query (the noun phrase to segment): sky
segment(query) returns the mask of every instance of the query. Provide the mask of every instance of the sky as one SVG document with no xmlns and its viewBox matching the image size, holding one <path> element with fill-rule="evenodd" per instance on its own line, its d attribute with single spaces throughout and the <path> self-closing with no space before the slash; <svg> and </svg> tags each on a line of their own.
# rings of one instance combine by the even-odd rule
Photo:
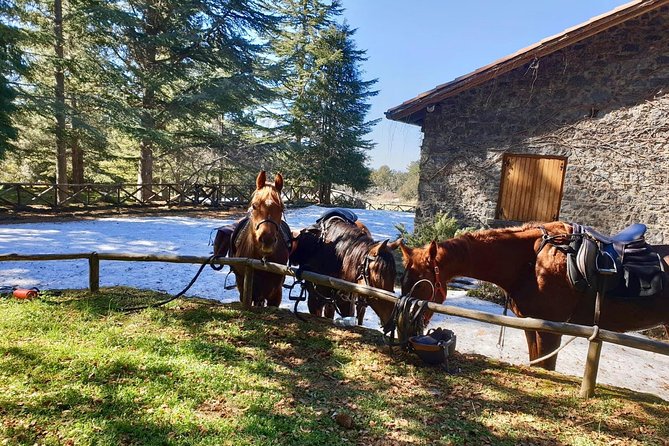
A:
<svg viewBox="0 0 669 446">
<path fill-rule="evenodd" d="M 375 87 L 380 93 L 371 100 L 370 120 L 381 118 L 370 137 L 377 145 L 370 153 L 371 167 L 377 168 L 385 164 L 396 170 L 405 170 L 408 163 L 419 158 L 422 135 L 418 126 L 391 121 L 385 118 L 384 112 L 421 93 L 468 73 L 552 35 L 556 34 L 624 4 L 627 0 L 475 0 L 463 1 L 441 0 L 343 0 L 344 18 L 357 31 L 355 38 L 358 48 L 366 50 L 368 59 L 363 65 L 364 79 L 379 79 Z"/>
</svg>

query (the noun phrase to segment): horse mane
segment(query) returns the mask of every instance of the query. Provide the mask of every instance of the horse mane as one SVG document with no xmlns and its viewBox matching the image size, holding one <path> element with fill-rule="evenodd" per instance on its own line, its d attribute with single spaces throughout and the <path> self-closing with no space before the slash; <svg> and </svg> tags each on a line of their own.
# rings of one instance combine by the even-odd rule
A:
<svg viewBox="0 0 669 446">
<path fill-rule="evenodd" d="M 520 239 L 524 235 L 530 236 L 533 239 L 537 238 L 535 233 L 540 227 L 544 227 L 550 232 L 563 230 L 563 232 L 567 232 L 566 225 L 562 222 L 553 222 L 547 223 L 529 222 L 519 226 L 491 229 L 487 229 L 466 233 L 448 240 L 441 242 L 439 245 L 454 255 L 461 258 L 467 254 L 469 245 L 473 242 L 482 243 L 487 243 L 498 242 L 501 240 L 507 240 Z"/>
<path fill-rule="evenodd" d="M 342 270 L 347 273 L 353 271 L 356 275 L 358 266 L 362 264 L 371 247 L 377 242 L 361 228 L 343 221 L 334 220 L 328 225 L 325 239 L 326 243 L 334 243 L 336 256 L 343 261 Z M 389 250 L 380 251 L 377 261 L 382 269 L 384 269 L 395 266 L 394 258 Z"/>
</svg>

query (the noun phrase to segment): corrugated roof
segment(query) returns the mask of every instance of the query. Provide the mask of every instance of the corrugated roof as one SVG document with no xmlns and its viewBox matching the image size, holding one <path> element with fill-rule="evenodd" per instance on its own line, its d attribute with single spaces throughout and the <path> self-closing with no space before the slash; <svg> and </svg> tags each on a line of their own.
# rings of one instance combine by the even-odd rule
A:
<svg viewBox="0 0 669 446">
<path fill-rule="evenodd" d="M 547 55 L 594 35 L 604 31 L 614 26 L 665 5 L 669 4 L 669 0 L 635 0 L 566 30 L 525 48 L 465 75 L 461 76 L 450 82 L 438 86 L 386 111 L 385 115 L 389 119 L 414 124 L 420 124 L 425 108 L 430 105 L 436 104 L 449 97 L 474 87 L 536 59 Z"/>
</svg>

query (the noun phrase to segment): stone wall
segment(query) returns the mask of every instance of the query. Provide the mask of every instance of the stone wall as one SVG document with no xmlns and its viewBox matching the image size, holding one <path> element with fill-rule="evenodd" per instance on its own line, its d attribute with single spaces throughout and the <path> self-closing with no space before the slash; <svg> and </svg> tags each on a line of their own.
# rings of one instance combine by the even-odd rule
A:
<svg viewBox="0 0 669 446">
<path fill-rule="evenodd" d="M 649 225 L 649 238 L 655 242 L 669 241 L 669 6 L 629 21 L 498 77 L 491 81 L 447 99 L 425 115 L 417 219 L 419 224 L 438 212 L 448 212 L 467 226 L 487 227 L 494 218 L 499 191 L 502 157 L 505 152 L 556 155 L 568 157 L 560 219 L 594 226 L 604 231 L 614 232 L 633 222 L 643 222 Z"/>
</svg>

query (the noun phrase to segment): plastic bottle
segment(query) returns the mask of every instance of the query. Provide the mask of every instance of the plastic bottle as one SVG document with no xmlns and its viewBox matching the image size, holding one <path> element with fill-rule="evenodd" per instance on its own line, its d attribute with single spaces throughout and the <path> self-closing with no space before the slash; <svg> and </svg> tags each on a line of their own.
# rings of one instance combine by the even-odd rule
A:
<svg viewBox="0 0 669 446">
<path fill-rule="evenodd" d="M 341 318 L 337 318 L 333 321 L 336 326 L 345 327 L 356 326 L 357 324 L 357 318 L 353 316 L 352 316 Z"/>
</svg>

